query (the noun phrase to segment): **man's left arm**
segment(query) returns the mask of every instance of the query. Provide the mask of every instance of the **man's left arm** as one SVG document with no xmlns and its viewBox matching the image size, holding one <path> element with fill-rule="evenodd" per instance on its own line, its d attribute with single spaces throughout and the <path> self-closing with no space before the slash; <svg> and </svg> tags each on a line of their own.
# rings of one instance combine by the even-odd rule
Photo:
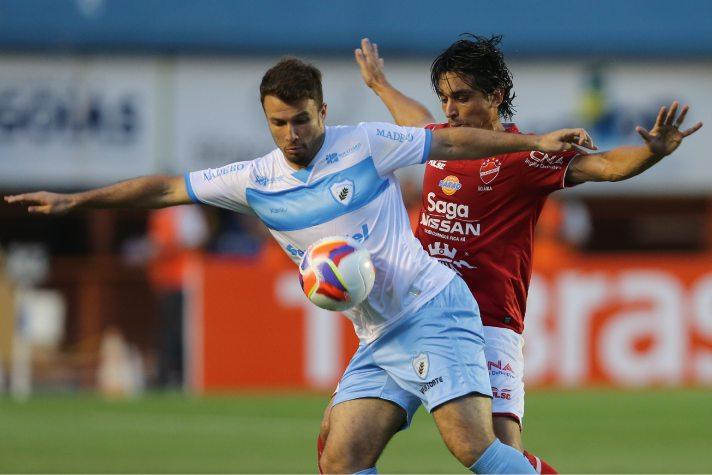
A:
<svg viewBox="0 0 712 475">
<path fill-rule="evenodd" d="M 673 102 L 669 109 L 661 107 L 654 126 L 650 131 L 640 127 L 635 128 L 646 143 L 642 146 L 628 146 L 620 147 L 604 152 L 578 156 L 572 161 L 567 170 L 565 180 L 566 185 L 570 186 L 591 181 L 608 181 L 612 182 L 626 180 L 643 172 L 677 149 L 684 138 L 694 133 L 702 127 L 701 121 L 685 131 L 679 130 L 689 109 L 687 105 L 682 108 L 677 118 L 678 102 Z"/>
</svg>

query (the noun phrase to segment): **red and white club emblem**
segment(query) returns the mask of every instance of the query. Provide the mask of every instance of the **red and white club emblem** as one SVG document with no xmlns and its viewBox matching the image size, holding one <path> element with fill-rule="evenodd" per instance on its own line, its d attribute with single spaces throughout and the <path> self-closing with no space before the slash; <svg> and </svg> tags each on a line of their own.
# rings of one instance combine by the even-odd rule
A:
<svg viewBox="0 0 712 475">
<path fill-rule="evenodd" d="M 498 174 L 501 167 L 501 163 L 499 159 L 495 158 L 486 158 L 483 162 L 480 168 L 480 177 L 483 183 L 489 184 L 495 179 Z"/>
</svg>

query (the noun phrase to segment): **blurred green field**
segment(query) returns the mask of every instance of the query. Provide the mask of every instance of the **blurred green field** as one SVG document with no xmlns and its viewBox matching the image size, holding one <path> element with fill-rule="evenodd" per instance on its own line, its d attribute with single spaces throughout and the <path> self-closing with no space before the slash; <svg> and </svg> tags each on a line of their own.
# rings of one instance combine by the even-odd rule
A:
<svg viewBox="0 0 712 475">
<path fill-rule="evenodd" d="M 110 402 L 91 396 L 38 396 L 23 404 L 0 398 L 0 472 L 29 473 L 159 473 L 237 473 L 315 472 L 315 438 L 326 397 L 318 395 L 246 395 L 192 399 L 175 394 L 161 395 L 155 394 L 136 401 Z M 531 450 L 549 460 L 562 472 L 611 473 L 689 473 L 712 472 L 712 392 L 701 390 L 626 392 L 597 390 L 584 392 L 558 391 L 539 391 L 528 393 L 526 443 Z M 397 435 L 382 457 L 379 467 L 380 473 L 467 473 L 448 453 L 428 415 L 420 410 L 411 429 Z"/>
</svg>

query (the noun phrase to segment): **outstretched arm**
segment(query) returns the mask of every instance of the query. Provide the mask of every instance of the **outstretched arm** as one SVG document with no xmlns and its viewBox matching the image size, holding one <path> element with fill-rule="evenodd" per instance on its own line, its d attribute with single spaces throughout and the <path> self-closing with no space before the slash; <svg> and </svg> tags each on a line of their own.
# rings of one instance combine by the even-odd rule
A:
<svg viewBox="0 0 712 475">
<path fill-rule="evenodd" d="M 403 126 L 422 127 L 428 124 L 434 123 L 435 119 L 426 107 L 417 101 L 403 94 L 389 83 L 383 70 L 384 60 L 379 56 L 377 44 L 373 44 L 365 37 L 361 42 L 361 48 L 355 50 L 355 58 L 359 66 L 362 77 L 366 85 L 376 93 L 389 110 L 396 124 Z"/>
<path fill-rule="evenodd" d="M 541 136 L 512 134 L 465 127 L 434 130 L 429 156 L 432 160 L 452 160 L 475 159 L 511 152 L 535 150 L 546 152 L 556 152 L 573 149 L 575 144 L 594 150 L 589 135 L 582 129 L 566 129 Z M 388 108 L 396 123 L 401 126 L 422 127 L 435 121 L 432 115 L 425 106 L 395 89 L 388 81 L 383 70 L 384 63 L 378 52 L 378 46 L 365 38 L 361 42 L 361 48 L 355 50 L 355 57 L 365 84 L 375 92 Z"/>
<path fill-rule="evenodd" d="M 63 214 L 76 209 L 101 208 L 160 208 L 177 205 L 192 203 L 187 191 L 183 176 L 146 176 L 124 181 L 113 185 L 84 192 L 70 194 L 54 193 L 44 191 L 8 196 L 4 197 L 6 202 L 27 206 L 28 212 L 38 214 Z"/>
<path fill-rule="evenodd" d="M 527 135 L 508 133 L 468 127 L 456 127 L 433 130 L 430 151 L 428 158 L 432 160 L 460 160 L 475 159 L 516 152 L 534 150 L 549 153 L 554 153 L 582 148 L 595 150 L 590 137 L 584 129 L 563 129 L 543 135 Z"/>
<path fill-rule="evenodd" d="M 675 118 L 679 106 L 678 102 L 673 102 L 669 109 L 661 107 L 653 129 L 649 131 L 641 127 L 635 128 L 646 143 L 642 146 L 633 146 L 619 147 L 609 151 L 577 157 L 568 168 L 566 176 L 566 184 L 570 186 L 590 181 L 622 181 L 638 175 L 654 165 L 678 148 L 684 138 L 694 133 L 702 127 L 701 121 L 684 131 L 679 130 L 689 109 L 687 105 L 682 108 L 679 117 Z"/>
</svg>

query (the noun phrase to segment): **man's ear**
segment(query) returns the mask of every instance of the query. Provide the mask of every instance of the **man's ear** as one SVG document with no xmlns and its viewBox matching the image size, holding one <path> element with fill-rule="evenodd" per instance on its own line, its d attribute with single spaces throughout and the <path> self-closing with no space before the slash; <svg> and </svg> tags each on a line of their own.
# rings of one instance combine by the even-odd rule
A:
<svg viewBox="0 0 712 475">
<path fill-rule="evenodd" d="M 490 102 L 493 107 L 497 108 L 502 104 L 504 97 L 504 95 L 503 90 L 498 88 L 499 89 L 495 89 L 490 95 L 489 98 Z"/>
</svg>

